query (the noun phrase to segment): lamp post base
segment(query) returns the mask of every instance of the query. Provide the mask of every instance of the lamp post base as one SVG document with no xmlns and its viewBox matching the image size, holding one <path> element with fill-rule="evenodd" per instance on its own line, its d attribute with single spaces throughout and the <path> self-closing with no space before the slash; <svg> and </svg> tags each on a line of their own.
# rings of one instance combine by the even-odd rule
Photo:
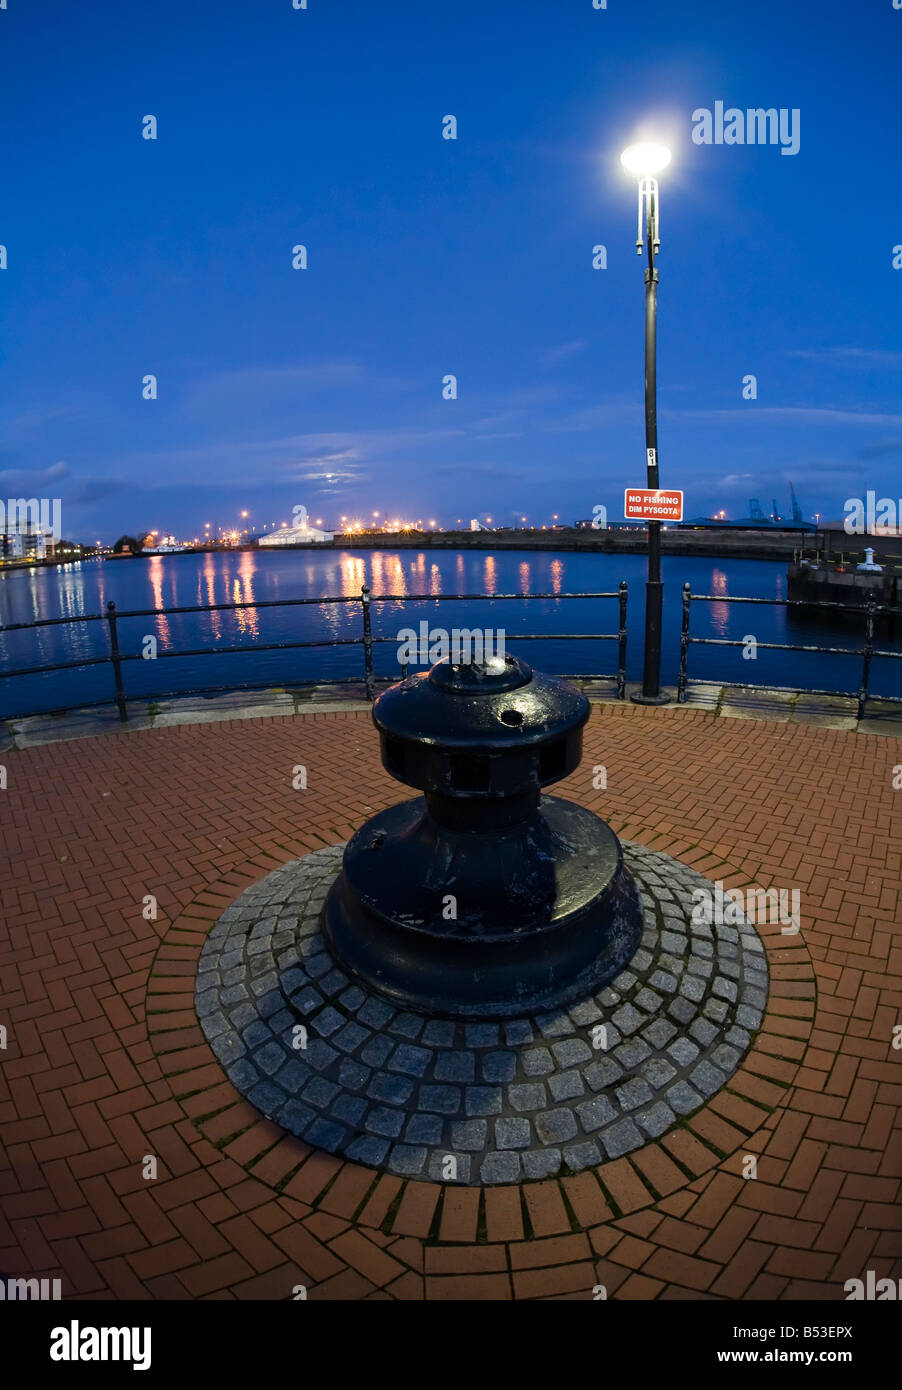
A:
<svg viewBox="0 0 902 1390">
<path fill-rule="evenodd" d="M 672 695 L 663 690 L 654 695 L 646 695 L 640 691 L 631 694 L 629 698 L 634 703 L 639 705 L 658 706 L 664 705 L 670 703 L 673 699 Z"/>
</svg>

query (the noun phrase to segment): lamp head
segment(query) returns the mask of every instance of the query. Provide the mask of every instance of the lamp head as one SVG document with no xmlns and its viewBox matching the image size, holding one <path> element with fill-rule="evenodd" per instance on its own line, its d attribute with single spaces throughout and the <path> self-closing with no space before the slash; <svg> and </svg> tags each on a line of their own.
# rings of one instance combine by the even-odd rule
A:
<svg viewBox="0 0 902 1390">
<path fill-rule="evenodd" d="M 643 142 L 629 146 L 621 155 L 621 162 L 627 170 L 639 177 L 654 176 L 666 167 L 671 161 L 671 151 L 664 145 L 652 142 Z"/>
</svg>

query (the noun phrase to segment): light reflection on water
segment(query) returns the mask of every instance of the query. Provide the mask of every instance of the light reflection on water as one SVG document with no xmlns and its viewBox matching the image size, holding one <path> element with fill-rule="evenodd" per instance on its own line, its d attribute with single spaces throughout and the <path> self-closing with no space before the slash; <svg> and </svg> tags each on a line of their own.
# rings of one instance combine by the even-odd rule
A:
<svg viewBox="0 0 902 1390">
<path fill-rule="evenodd" d="M 153 607 L 160 608 L 164 607 L 164 595 L 163 591 L 164 577 L 163 556 L 154 556 L 149 560 L 150 567 L 149 580 L 151 586 L 153 598 Z M 155 618 L 156 628 L 156 634 L 161 647 L 168 648 L 172 645 L 170 624 L 167 617 L 162 615 Z"/>
<path fill-rule="evenodd" d="M 706 605 L 709 609 L 711 623 L 717 636 L 723 638 L 728 636 L 730 613 L 730 604 L 725 602 Z M 719 569 L 715 569 L 712 574 L 711 583 L 711 594 L 727 596 L 728 592 L 728 582 L 726 573 Z"/>
</svg>

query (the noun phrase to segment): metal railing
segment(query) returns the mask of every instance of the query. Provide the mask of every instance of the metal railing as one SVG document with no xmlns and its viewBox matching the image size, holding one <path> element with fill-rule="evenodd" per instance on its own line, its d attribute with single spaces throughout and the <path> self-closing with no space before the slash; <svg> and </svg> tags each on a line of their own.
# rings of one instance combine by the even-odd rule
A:
<svg viewBox="0 0 902 1390">
<path fill-rule="evenodd" d="M 902 608 L 876 602 L 870 597 L 865 605 L 851 606 L 841 602 L 820 600 L 740 597 L 717 595 L 692 594 L 690 582 L 685 582 L 682 592 L 682 620 L 680 646 L 680 668 L 678 682 L 678 702 L 685 703 L 689 684 L 712 683 L 687 676 L 688 654 L 690 644 L 727 647 L 745 647 L 747 639 L 705 638 L 690 635 L 690 607 L 693 602 L 716 603 L 759 604 L 787 608 L 837 610 L 845 615 L 862 615 L 865 626 L 864 645 L 855 648 L 802 644 L 756 642 L 756 649 L 812 653 L 860 657 L 862 662 L 859 688 L 857 694 L 857 720 L 863 719 L 868 700 L 874 698 L 868 691 L 873 658 L 902 659 L 902 652 L 876 648 L 874 644 L 875 620 L 881 616 L 902 616 Z M 718 678 L 716 684 L 725 687 L 796 694 L 803 693 L 835 697 L 850 698 L 849 692 L 808 687 L 803 689 L 766 685 L 743 681 L 728 682 Z M 902 703 L 901 696 L 879 696 L 881 700 Z"/>
<path fill-rule="evenodd" d="M 260 682 L 239 682 L 129 695 L 122 676 L 124 662 L 147 660 L 142 652 L 124 652 L 120 645 L 119 621 L 127 619 L 270 608 L 289 608 L 330 604 L 359 604 L 361 608 L 361 633 L 354 637 L 213 646 L 157 651 L 154 660 L 240 653 L 349 646 L 363 647 L 363 681 L 368 700 L 374 700 L 377 677 L 374 664 L 374 647 L 380 644 L 399 645 L 399 638 L 373 633 L 372 604 L 465 601 L 475 602 L 557 600 L 618 600 L 618 631 L 610 633 L 508 634 L 512 641 L 615 641 L 618 645 L 617 671 L 601 673 L 578 673 L 570 679 L 615 680 L 618 699 L 626 698 L 627 611 L 628 585 L 622 580 L 615 592 L 514 594 L 509 593 L 376 595 L 364 584 L 359 595 L 329 596 L 301 599 L 236 601 L 201 605 L 119 611 L 113 601 L 108 602 L 104 613 L 86 614 L 0 625 L 0 637 L 10 632 L 81 623 L 106 622 L 108 650 L 104 655 L 0 671 L 0 680 L 111 664 L 114 692 L 109 700 L 84 699 L 72 704 L 56 705 L 42 713 L 63 713 L 78 709 L 114 703 L 123 722 L 127 721 L 129 701 L 151 701 L 182 696 L 265 689 L 274 685 L 273 677 Z M 358 684 L 361 677 L 338 677 L 329 684 Z M 299 689 L 324 683 L 320 680 L 290 682 Z M 8 720 L 28 717 L 33 710 L 1 716 Z M 401 676 L 407 676 L 408 668 L 404 665 Z"/>
</svg>

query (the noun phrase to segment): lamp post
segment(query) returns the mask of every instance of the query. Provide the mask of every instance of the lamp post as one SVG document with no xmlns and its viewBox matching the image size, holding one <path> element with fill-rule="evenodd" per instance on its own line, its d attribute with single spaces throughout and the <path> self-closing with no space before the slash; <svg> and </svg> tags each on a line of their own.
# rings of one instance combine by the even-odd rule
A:
<svg viewBox="0 0 902 1390">
<path fill-rule="evenodd" d="M 622 165 L 638 177 L 638 217 L 637 252 L 641 255 L 644 240 L 647 249 L 648 263 L 645 272 L 646 300 L 645 327 L 645 412 L 647 485 L 650 490 L 658 490 L 659 484 L 656 406 L 656 332 L 658 271 L 655 264 L 655 257 L 660 248 L 659 190 L 656 175 L 671 162 L 671 153 L 664 145 L 640 142 L 627 148 L 621 156 Z M 637 704 L 658 705 L 669 703 L 670 696 L 660 690 L 660 667 L 663 587 L 661 579 L 661 521 L 648 520 L 648 574 L 646 588 L 645 642 L 642 692 L 631 696 Z"/>
</svg>

